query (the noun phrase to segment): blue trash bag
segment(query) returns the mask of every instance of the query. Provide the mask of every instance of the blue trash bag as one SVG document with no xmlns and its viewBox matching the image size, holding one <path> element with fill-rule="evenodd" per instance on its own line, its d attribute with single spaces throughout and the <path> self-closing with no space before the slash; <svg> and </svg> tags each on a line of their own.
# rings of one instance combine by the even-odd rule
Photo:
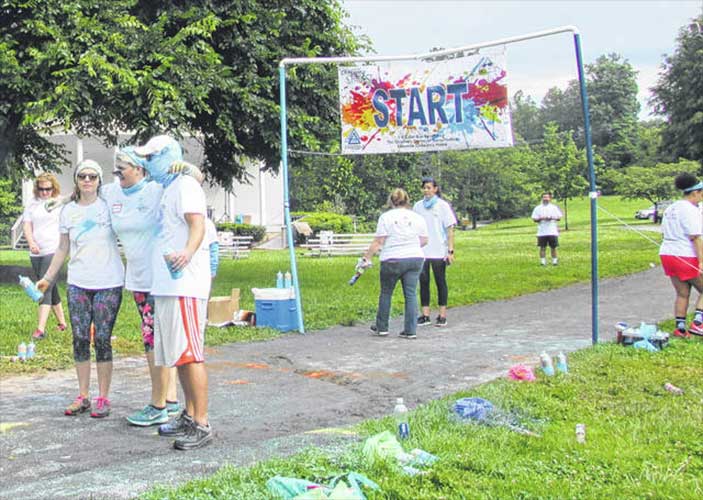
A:
<svg viewBox="0 0 703 500">
<path fill-rule="evenodd" d="M 464 420 L 473 420 L 481 422 L 488 419 L 489 415 L 494 411 L 494 406 L 490 401 L 480 398 L 475 397 L 471 398 L 461 398 L 454 403 L 453 410 L 457 416 Z"/>
</svg>

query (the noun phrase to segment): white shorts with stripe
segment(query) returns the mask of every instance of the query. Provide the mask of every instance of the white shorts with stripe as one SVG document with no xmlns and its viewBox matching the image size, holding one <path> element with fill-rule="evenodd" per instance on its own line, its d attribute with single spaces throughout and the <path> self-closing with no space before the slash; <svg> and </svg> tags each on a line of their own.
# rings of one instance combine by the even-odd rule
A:
<svg viewBox="0 0 703 500">
<path fill-rule="evenodd" d="M 204 335 L 206 323 L 207 299 L 201 299 L 189 297 L 163 296 L 155 296 L 154 315 L 154 360 L 156 366 L 177 366 L 204 361 Z"/>
</svg>

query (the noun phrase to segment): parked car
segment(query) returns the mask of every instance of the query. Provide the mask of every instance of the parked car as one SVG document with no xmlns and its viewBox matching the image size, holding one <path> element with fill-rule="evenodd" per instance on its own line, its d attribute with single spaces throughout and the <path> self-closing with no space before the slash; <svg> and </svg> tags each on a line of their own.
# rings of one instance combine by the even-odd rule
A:
<svg viewBox="0 0 703 500">
<path fill-rule="evenodd" d="M 664 212 L 674 201 L 668 200 L 664 200 L 657 203 L 656 210 L 656 220 L 655 217 L 655 206 L 653 205 L 645 209 L 638 210 L 635 214 L 635 218 L 640 219 L 650 219 L 654 222 L 661 222 Z"/>
</svg>

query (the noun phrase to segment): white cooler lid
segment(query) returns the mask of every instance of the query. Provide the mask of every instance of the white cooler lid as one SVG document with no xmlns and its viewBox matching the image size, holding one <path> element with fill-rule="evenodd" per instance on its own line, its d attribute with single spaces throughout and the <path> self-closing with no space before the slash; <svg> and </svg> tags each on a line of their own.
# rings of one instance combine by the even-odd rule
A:
<svg viewBox="0 0 703 500">
<path fill-rule="evenodd" d="M 295 289 L 292 287 L 288 288 L 252 288 L 251 290 L 254 296 L 255 300 L 287 300 L 295 298 Z"/>
</svg>

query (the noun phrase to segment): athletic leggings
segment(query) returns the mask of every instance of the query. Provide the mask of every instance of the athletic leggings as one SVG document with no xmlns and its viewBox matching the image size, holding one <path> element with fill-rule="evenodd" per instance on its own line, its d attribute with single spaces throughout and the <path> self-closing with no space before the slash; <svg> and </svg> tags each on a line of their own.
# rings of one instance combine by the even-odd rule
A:
<svg viewBox="0 0 703 500">
<path fill-rule="evenodd" d="M 112 352 L 111 339 L 113 327 L 122 301 L 122 287 L 118 287 L 98 290 L 88 290 L 69 284 L 67 288 L 67 300 L 73 335 L 73 345 L 74 361 L 79 362 L 90 361 L 90 326 L 92 322 L 95 326 L 94 344 L 96 356 L 96 362 L 107 362 L 112 361 Z"/>
<path fill-rule="evenodd" d="M 448 301 L 448 289 L 446 281 L 446 263 L 445 259 L 425 259 L 419 280 L 420 286 L 420 298 L 422 307 L 430 307 L 430 266 L 431 266 L 437 289 L 439 306 L 446 306 Z"/>
<path fill-rule="evenodd" d="M 33 270 L 38 279 L 42 279 L 48 269 L 54 254 L 49 255 L 41 256 L 30 256 L 30 259 Z M 58 287 L 54 281 L 44 294 L 43 298 L 39 305 L 49 305 L 53 306 L 61 303 Z"/>
<path fill-rule="evenodd" d="M 141 330 L 144 347 L 146 353 L 154 350 L 154 297 L 148 292 L 142 292 L 134 291 L 133 294 L 134 300 L 141 318 Z"/>
</svg>

